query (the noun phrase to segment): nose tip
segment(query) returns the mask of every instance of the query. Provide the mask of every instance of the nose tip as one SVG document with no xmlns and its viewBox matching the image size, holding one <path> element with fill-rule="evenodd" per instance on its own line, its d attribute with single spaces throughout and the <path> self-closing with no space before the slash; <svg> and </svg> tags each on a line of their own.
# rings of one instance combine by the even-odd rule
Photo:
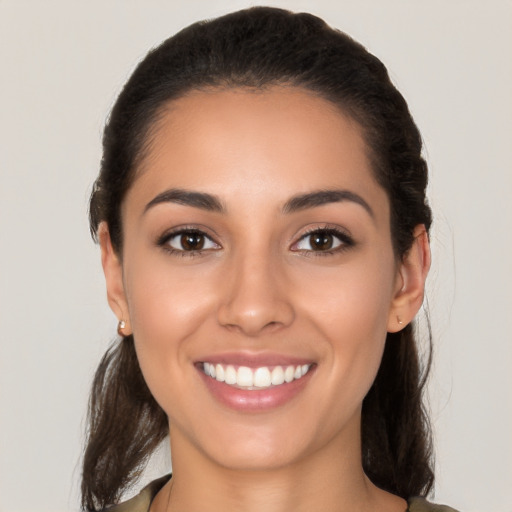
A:
<svg viewBox="0 0 512 512">
<path fill-rule="evenodd" d="M 270 272 L 264 271 L 266 270 L 259 266 L 251 271 L 239 272 L 235 279 L 227 280 L 226 285 L 227 289 L 218 311 L 218 320 L 220 324 L 230 329 L 239 331 L 248 336 L 254 337 L 264 332 L 270 332 L 289 325 L 294 321 L 294 310 L 286 292 L 286 286 L 273 277 Z"/>
<path fill-rule="evenodd" d="M 231 329 L 240 331 L 249 336 L 253 337 L 263 332 L 270 332 L 279 328 L 290 324 L 292 315 L 290 311 L 285 311 L 283 307 L 281 313 L 275 306 L 269 302 L 265 308 L 247 308 L 243 308 L 240 303 L 235 303 L 221 307 L 219 313 L 219 320 L 222 325 Z"/>
</svg>

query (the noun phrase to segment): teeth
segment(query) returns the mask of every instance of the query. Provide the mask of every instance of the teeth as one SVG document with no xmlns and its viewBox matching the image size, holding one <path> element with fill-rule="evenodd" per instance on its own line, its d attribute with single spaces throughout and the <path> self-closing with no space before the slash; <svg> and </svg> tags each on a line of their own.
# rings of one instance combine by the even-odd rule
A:
<svg viewBox="0 0 512 512">
<path fill-rule="evenodd" d="M 215 377 L 218 381 L 223 382 L 224 382 L 225 378 L 224 368 L 219 364 L 218 363 L 215 367 L 215 375 L 212 375 L 212 377 Z"/>
<path fill-rule="evenodd" d="M 288 383 L 293 381 L 294 380 L 294 376 L 295 370 L 293 366 L 288 366 L 285 371 L 284 373 L 285 381 L 286 382 Z"/>
<path fill-rule="evenodd" d="M 257 368 L 254 372 L 254 383 L 253 381 L 254 386 L 260 388 L 264 388 L 268 387 L 272 384 L 271 377 L 271 373 L 267 367 Z"/>
<path fill-rule="evenodd" d="M 226 369 L 225 374 L 225 382 L 230 385 L 232 385 L 236 384 L 237 380 L 237 373 L 233 366 L 229 365 Z"/>
<path fill-rule="evenodd" d="M 279 366 L 275 366 L 272 370 L 268 367 L 249 368 L 245 366 L 241 366 L 237 369 L 232 365 L 213 364 L 206 362 L 203 365 L 203 370 L 205 374 L 221 382 L 224 382 L 229 385 L 246 389 L 263 389 L 272 386 L 276 386 L 291 382 L 304 376 L 309 370 L 312 365 L 308 364 L 294 366 L 290 365 L 286 367 Z"/>
<path fill-rule="evenodd" d="M 284 383 L 285 381 L 285 373 L 282 367 L 278 366 L 272 370 L 271 379 L 271 384 L 274 385 L 279 385 Z"/>
<path fill-rule="evenodd" d="M 215 366 L 209 363 L 204 363 L 204 373 L 215 378 Z"/>
<path fill-rule="evenodd" d="M 252 387 L 254 383 L 254 378 L 253 371 L 247 367 L 242 366 L 238 368 L 237 375 L 237 385 L 244 387 Z"/>
</svg>

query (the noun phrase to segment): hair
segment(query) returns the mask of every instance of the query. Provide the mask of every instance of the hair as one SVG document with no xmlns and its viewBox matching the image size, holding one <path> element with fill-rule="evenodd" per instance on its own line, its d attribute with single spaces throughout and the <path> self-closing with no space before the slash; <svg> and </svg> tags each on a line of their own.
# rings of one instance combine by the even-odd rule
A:
<svg viewBox="0 0 512 512">
<path fill-rule="evenodd" d="M 150 51 L 133 72 L 114 105 L 104 131 L 101 169 L 90 198 L 90 229 L 95 240 L 100 222 L 107 222 L 114 249 L 122 259 L 122 229 L 121 204 L 150 146 L 151 136 L 160 115 L 170 102 L 194 90 L 233 88 L 263 89 L 273 86 L 299 87 L 335 104 L 362 127 L 375 178 L 387 193 L 390 202 L 392 243 L 397 259 L 403 258 L 412 245 L 414 228 L 421 223 L 429 230 L 431 223 L 431 212 L 426 199 L 427 166 L 421 155 L 422 140 L 404 99 L 391 82 L 385 66 L 361 45 L 311 14 L 290 12 L 275 8 L 255 7 L 191 25 Z M 133 336 L 126 336 L 120 343 L 107 351 L 95 375 L 89 406 L 87 441 L 83 462 L 82 507 L 87 510 L 97 510 L 117 502 L 125 490 L 136 481 L 151 454 L 168 433 L 167 417 L 150 393 L 142 375 L 135 352 Z M 365 472 L 377 486 L 405 498 L 428 493 L 433 483 L 431 432 L 422 399 L 425 381 L 430 365 L 431 347 L 425 364 L 420 364 L 413 324 L 396 333 L 388 333 L 381 366 L 362 407 L 362 459 Z"/>
</svg>

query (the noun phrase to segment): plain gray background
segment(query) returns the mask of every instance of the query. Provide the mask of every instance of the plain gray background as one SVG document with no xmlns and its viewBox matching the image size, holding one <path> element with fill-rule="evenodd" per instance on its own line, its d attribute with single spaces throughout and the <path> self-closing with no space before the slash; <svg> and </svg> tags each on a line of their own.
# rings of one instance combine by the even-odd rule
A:
<svg viewBox="0 0 512 512">
<path fill-rule="evenodd" d="M 101 132 L 106 115 L 128 74 L 148 49 L 191 22 L 251 5 L 248 1 L 200 0 L 187 2 L 147 0 L 32 1 L 0 0 L 0 481 L 0 512 L 53 512 L 77 510 L 82 431 L 88 388 L 99 358 L 115 335 L 116 320 L 107 307 L 98 251 L 89 238 L 86 216 L 88 194 L 98 169 Z M 428 284 L 435 345 L 435 362 L 429 389 L 437 452 L 436 499 L 467 512 L 512 512 L 512 408 L 510 390 L 512 386 L 512 235 L 512 1 L 292 0 L 269 1 L 264 4 L 311 11 L 359 40 L 383 60 L 407 100 L 423 135 L 431 171 L 430 197 L 436 219 L 432 236 L 434 266 Z M 164 455 L 147 477 L 160 472 Z"/>
</svg>

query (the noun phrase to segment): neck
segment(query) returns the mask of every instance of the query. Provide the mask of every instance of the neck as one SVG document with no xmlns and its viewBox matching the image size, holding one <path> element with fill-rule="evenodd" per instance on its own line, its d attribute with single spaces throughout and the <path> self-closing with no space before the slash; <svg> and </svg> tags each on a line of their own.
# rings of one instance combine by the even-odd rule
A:
<svg viewBox="0 0 512 512">
<path fill-rule="evenodd" d="M 205 456 L 173 432 L 171 449 L 173 464 L 173 478 L 159 494 L 151 507 L 151 512 L 187 512 L 199 510 L 243 510 L 247 512 L 265 511 L 270 512 L 309 512 L 313 511 L 332 512 L 364 512 L 375 511 L 403 512 L 407 509 L 404 501 L 375 487 L 363 473 L 359 445 L 340 446 L 339 440 L 334 440 L 322 450 L 286 466 L 263 470 L 233 469 L 220 466 Z M 333 458 L 333 452 L 340 455 Z"/>
</svg>

